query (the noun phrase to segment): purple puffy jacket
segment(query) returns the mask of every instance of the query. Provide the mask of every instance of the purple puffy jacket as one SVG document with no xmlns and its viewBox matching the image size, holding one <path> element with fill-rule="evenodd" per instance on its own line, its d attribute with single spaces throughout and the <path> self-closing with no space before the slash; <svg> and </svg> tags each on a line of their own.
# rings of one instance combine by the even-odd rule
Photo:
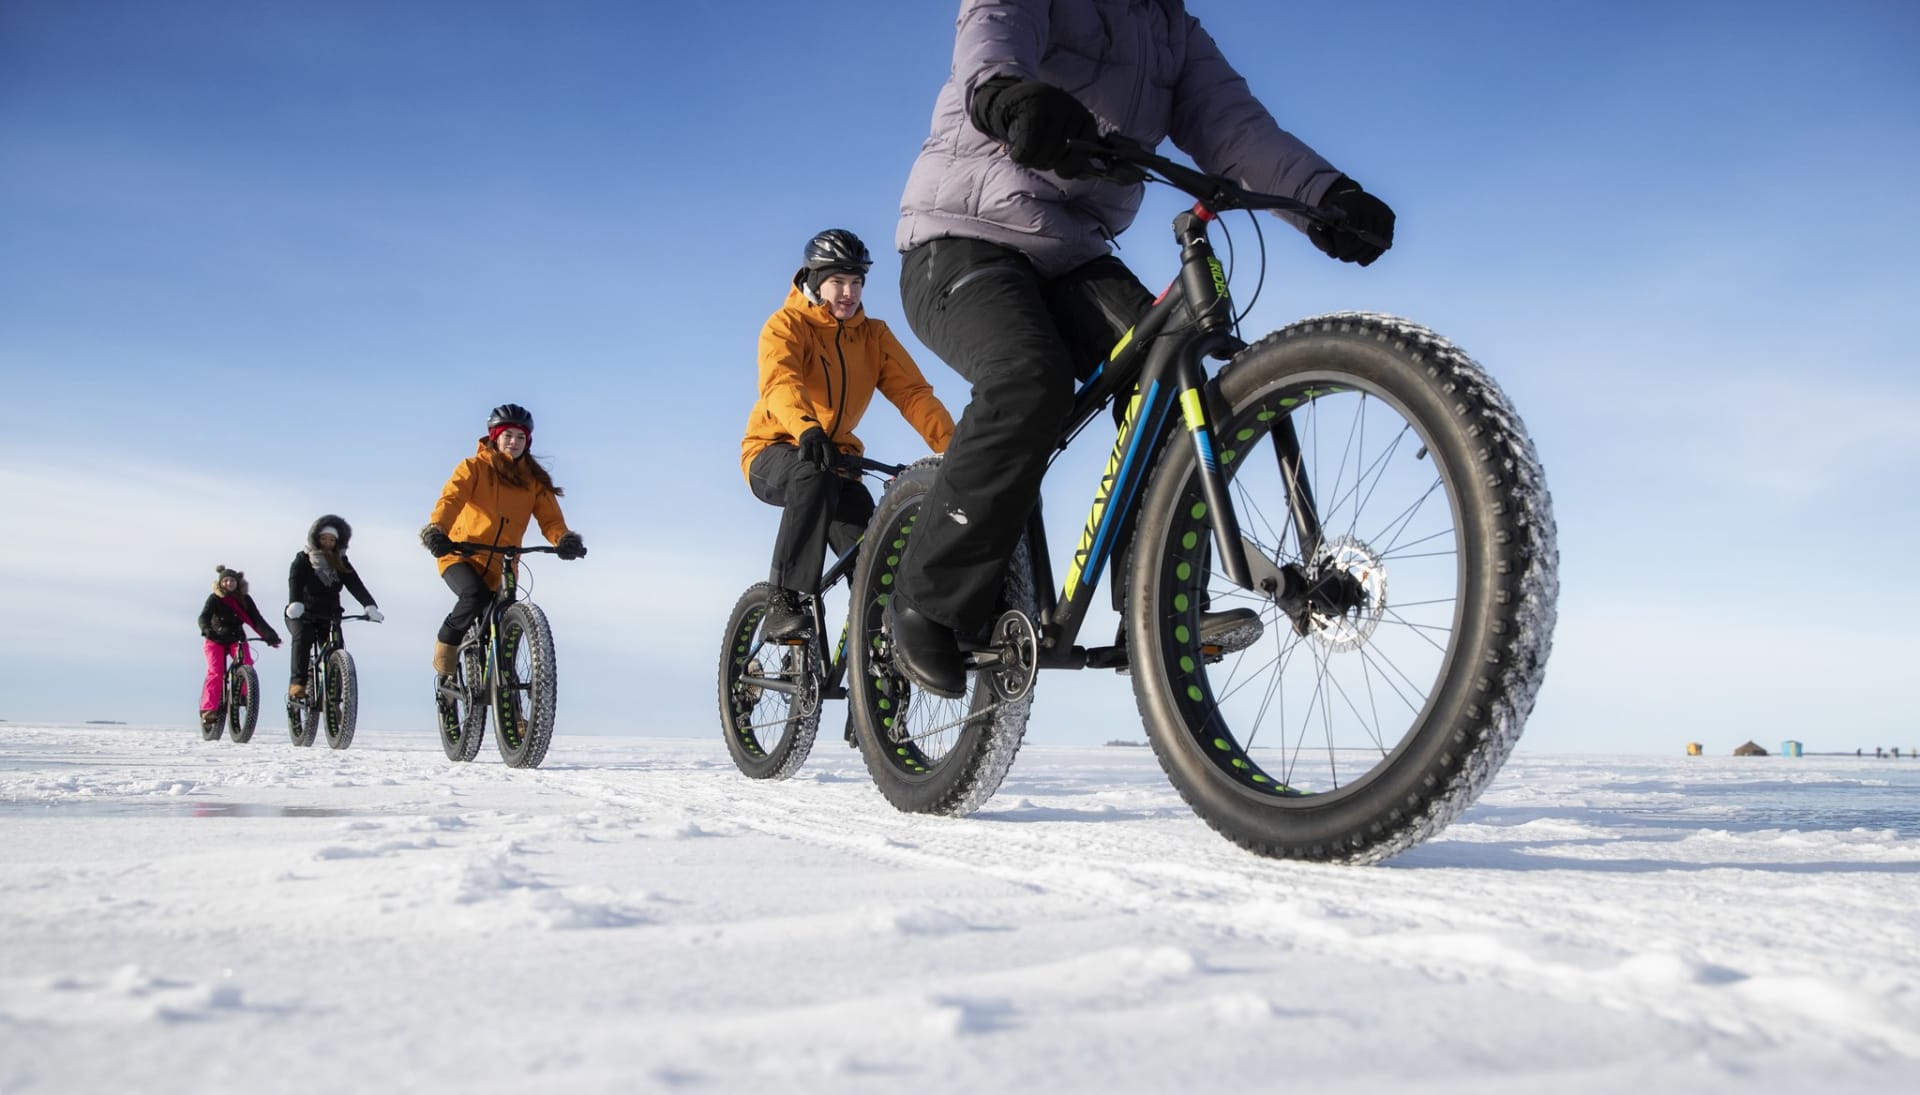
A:
<svg viewBox="0 0 1920 1095">
<path fill-rule="evenodd" d="M 1069 91 L 1095 114 L 1104 132 L 1116 132 L 1151 147 L 1170 137 L 1200 168 L 1234 178 L 1250 188 L 1316 203 L 1340 173 L 1303 142 L 1281 128 L 1179 0 L 963 0 L 958 18 L 952 74 L 937 96 L 931 130 L 908 177 L 895 242 L 901 252 L 940 237 L 976 238 L 1007 246 L 1026 254 L 1045 275 L 1054 276 L 1109 253 L 1109 243 L 1130 225 L 1140 206 L 1143 188 L 1085 179 L 1067 180 L 1015 164 L 991 138 L 975 129 L 967 117 L 968 97 L 977 85 L 1001 74 L 1042 80 Z"/>
</svg>

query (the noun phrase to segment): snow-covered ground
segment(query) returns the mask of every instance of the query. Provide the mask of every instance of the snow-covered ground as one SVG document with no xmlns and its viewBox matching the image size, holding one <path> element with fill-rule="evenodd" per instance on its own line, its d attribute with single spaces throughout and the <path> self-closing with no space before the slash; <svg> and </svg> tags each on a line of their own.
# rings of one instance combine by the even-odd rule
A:
<svg viewBox="0 0 1920 1095">
<path fill-rule="evenodd" d="M 0 1092 L 583 1092 L 646 1091 L 1159 1092 L 1241 1090 L 1535 1092 L 1910 1091 L 1920 1089 L 1920 760 L 1516 756 L 1479 805 L 1439 838 L 1379 868 L 1324 867 L 1265 861 L 1235 849 L 1191 817 L 1144 748 L 1028 748 L 988 808 L 969 820 L 901 816 L 874 792 L 856 755 L 826 734 L 799 777 L 777 785 L 738 776 L 716 734 L 708 740 L 560 737 L 542 770 L 448 763 L 429 734 L 363 732 L 351 751 L 297 750 L 265 722 L 252 744 L 204 743 L 189 729 L 0 727 Z"/>
</svg>

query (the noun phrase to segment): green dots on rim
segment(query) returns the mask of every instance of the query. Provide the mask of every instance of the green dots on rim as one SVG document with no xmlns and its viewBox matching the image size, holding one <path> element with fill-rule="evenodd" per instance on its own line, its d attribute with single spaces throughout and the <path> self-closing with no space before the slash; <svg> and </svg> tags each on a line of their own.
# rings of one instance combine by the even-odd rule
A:
<svg viewBox="0 0 1920 1095">
<path fill-rule="evenodd" d="M 904 538 L 893 540 L 891 547 L 896 550 L 904 548 L 905 541 Z"/>
<path fill-rule="evenodd" d="M 1255 431 L 1249 428 L 1244 428 L 1236 432 L 1235 439 L 1240 442 L 1246 442 L 1254 437 Z"/>
<path fill-rule="evenodd" d="M 1183 613 L 1187 611 L 1190 601 L 1186 593 L 1176 593 L 1173 599 L 1173 605 L 1176 611 Z"/>
<path fill-rule="evenodd" d="M 1244 770 L 1249 770 L 1251 766 L 1246 760 L 1236 757 L 1231 762 L 1232 766 L 1237 769 Z"/>
<path fill-rule="evenodd" d="M 1233 748 L 1231 742 L 1223 738 L 1217 737 L 1212 740 L 1212 746 L 1218 750 L 1231 752 Z"/>
<path fill-rule="evenodd" d="M 1284 408 L 1291 408 L 1297 406 L 1301 401 L 1290 397 L 1284 398 L 1279 401 L 1280 406 Z"/>
<path fill-rule="evenodd" d="M 891 573 L 888 573 L 881 575 L 880 580 L 883 586 L 889 586 L 893 583 L 894 577 Z"/>
<path fill-rule="evenodd" d="M 1257 420 L 1263 422 L 1270 421 L 1278 416 L 1278 412 L 1262 409 L 1256 416 Z"/>
<path fill-rule="evenodd" d="M 1222 463 L 1233 463 L 1237 457 L 1237 450 L 1229 449 L 1223 452 L 1220 458 Z"/>
<path fill-rule="evenodd" d="M 878 700 L 878 707 L 883 710 L 890 710 L 892 707 L 891 701 L 884 697 L 883 697 Z"/>
<path fill-rule="evenodd" d="M 1175 571 L 1177 580 L 1184 582 L 1190 579 L 1192 574 L 1192 568 L 1190 564 L 1182 560 L 1176 567 Z"/>
<path fill-rule="evenodd" d="M 1207 512 L 1207 505 L 1203 502 L 1197 502 L 1190 508 L 1190 516 L 1194 519 L 1201 519 L 1205 517 Z"/>
<path fill-rule="evenodd" d="M 1196 664 L 1190 655 L 1182 655 L 1179 661 L 1180 667 L 1183 673 L 1190 674 L 1194 672 Z"/>
<path fill-rule="evenodd" d="M 1193 531 L 1188 531 L 1183 536 L 1181 542 L 1183 549 L 1190 550 L 1196 547 L 1198 540 L 1198 534 Z"/>
<path fill-rule="evenodd" d="M 877 604 L 884 606 L 889 603 L 890 595 L 883 593 L 877 596 Z"/>
<path fill-rule="evenodd" d="M 1177 642 L 1184 645 L 1190 642 L 1191 638 L 1191 631 L 1185 624 L 1175 625 L 1173 634 Z"/>
<path fill-rule="evenodd" d="M 1189 685 L 1187 689 L 1187 695 L 1190 700 L 1197 703 L 1204 701 L 1204 694 L 1200 688 L 1196 685 Z"/>
<path fill-rule="evenodd" d="M 1256 772 L 1249 777 L 1254 782 L 1258 784 L 1265 784 L 1271 782 L 1268 776 L 1262 773 Z"/>
<path fill-rule="evenodd" d="M 890 555 L 887 560 L 887 565 L 891 567 L 899 566 L 900 556 L 896 555 Z"/>
</svg>

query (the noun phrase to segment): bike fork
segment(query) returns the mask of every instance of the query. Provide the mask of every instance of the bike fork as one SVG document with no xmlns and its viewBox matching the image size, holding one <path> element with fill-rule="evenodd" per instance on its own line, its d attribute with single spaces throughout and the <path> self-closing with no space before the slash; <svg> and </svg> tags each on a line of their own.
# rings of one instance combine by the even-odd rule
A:
<svg viewBox="0 0 1920 1095">
<path fill-rule="evenodd" d="M 1226 483 L 1215 451 L 1212 425 L 1209 421 L 1205 395 L 1205 374 L 1200 362 L 1207 351 L 1207 343 L 1201 342 L 1189 348 L 1179 366 L 1179 404 L 1184 424 L 1195 450 L 1202 494 L 1215 539 L 1216 553 L 1225 577 L 1241 588 L 1257 591 Z"/>
</svg>

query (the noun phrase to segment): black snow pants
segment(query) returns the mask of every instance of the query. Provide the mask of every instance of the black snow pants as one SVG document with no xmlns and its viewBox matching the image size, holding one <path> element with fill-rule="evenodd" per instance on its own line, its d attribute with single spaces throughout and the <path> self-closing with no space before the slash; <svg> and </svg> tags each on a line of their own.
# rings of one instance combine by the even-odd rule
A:
<svg viewBox="0 0 1920 1095">
<path fill-rule="evenodd" d="M 1102 257 L 1057 277 L 1044 277 L 1020 253 L 983 241 L 947 238 L 927 242 L 902 256 L 901 293 L 905 314 L 918 339 L 972 384 L 972 399 L 961 415 L 903 563 L 899 595 L 926 616 L 967 636 L 979 636 L 991 623 L 1004 568 L 1039 497 L 1040 483 L 1059 431 L 1071 411 L 1076 385 L 1104 361 L 1116 342 L 1152 304 L 1152 295 L 1116 257 Z"/>
<path fill-rule="evenodd" d="M 749 486 L 756 497 L 783 510 L 774 544 L 769 580 L 774 586 L 810 595 L 818 592 L 825 559 L 825 548 L 830 544 L 837 555 L 843 555 L 860 539 L 875 508 L 873 498 L 862 482 L 818 468 L 802 459 L 793 444 L 776 443 L 757 453 L 749 467 Z"/>
<path fill-rule="evenodd" d="M 456 605 L 443 622 L 438 633 L 438 641 L 449 644 L 460 643 L 468 626 L 482 612 L 493 593 L 488 587 L 481 572 L 467 562 L 459 562 L 442 572 L 443 580 L 457 597 Z"/>
</svg>

